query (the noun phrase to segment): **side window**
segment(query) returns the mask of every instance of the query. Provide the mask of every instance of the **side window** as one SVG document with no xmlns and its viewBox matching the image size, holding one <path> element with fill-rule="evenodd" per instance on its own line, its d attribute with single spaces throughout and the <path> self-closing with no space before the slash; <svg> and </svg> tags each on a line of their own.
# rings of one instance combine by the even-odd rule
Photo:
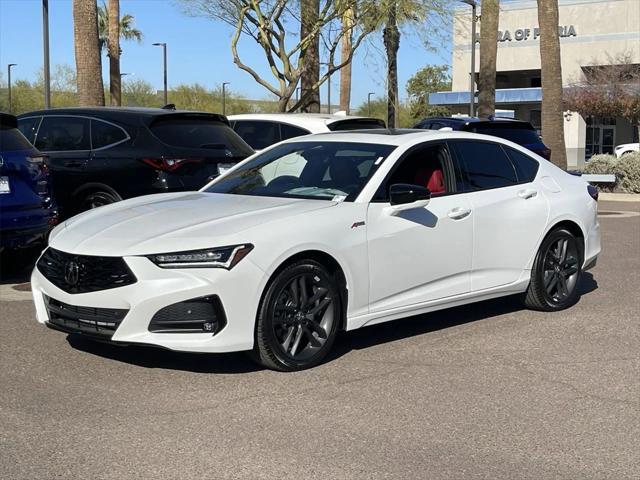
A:
<svg viewBox="0 0 640 480">
<path fill-rule="evenodd" d="M 48 117 L 44 116 L 37 135 L 35 145 L 40 150 L 45 151 L 61 151 L 90 150 L 89 125 L 89 120 L 85 118 L 75 117 L 61 117 L 54 116 Z"/>
<path fill-rule="evenodd" d="M 445 144 L 437 144 L 421 147 L 411 152 L 401 159 L 375 196 L 375 201 L 388 201 L 388 193 L 391 185 L 400 183 L 418 185 L 428 188 L 434 196 L 453 192 L 449 187 L 447 166 L 449 158 L 448 150 Z"/>
<path fill-rule="evenodd" d="M 487 142 L 469 141 L 454 141 L 455 149 L 461 161 L 462 176 L 467 191 L 472 191 L 503 187 L 518 183 L 515 170 L 511 162 L 499 144 Z"/>
<path fill-rule="evenodd" d="M 283 140 L 300 136 L 307 135 L 311 133 L 306 130 L 298 127 L 282 123 L 284 124 L 280 124 L 281 134 Z"/>
<path fill-rule="evenodd" d="M 91 140 L 92 148 L 96 149 L 112 145 L 127 139 L 127 135 L 122 128 L 112 124 L 97 120 L 91 120 Z"/>
<path fill-rule="evenodd" d="M 534 180 L 539 168 L 539 163 L 535 160 L 527 155 L 512 148 L 511 147 L 503 146 L 509 156 L 515 167 L 519 182 L 530 182 Z"/>
<path fill-rule="evenodd" d="M 30 118 L 18 119 L 18 128 L 24 136 L 28 139 L 31 144 L 34 144 L 37 131 L 42 117 L 28 117 Z"/>
<path fill-rule="evenodd" d="M 273 122 L 242 120 L 237 120 L 234 125 L 234 129 L 239 136 L 254 149 L 258 150 L 263 149 L 271 145 L 280 141 L 280 137 L 279 124 Z"/>
<path fill-rule="evenodd" d="M 442 123 L 436 122 L 432 122 L 434 123 L 431 123 L 430 129 L 434 130 L 438 130 L 447 126 Z"/>
</svg>

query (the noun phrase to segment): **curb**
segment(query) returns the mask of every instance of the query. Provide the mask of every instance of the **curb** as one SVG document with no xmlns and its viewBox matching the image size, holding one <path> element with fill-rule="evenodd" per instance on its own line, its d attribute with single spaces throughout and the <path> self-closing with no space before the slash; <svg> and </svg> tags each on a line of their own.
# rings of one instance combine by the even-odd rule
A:
<svg viewBox="0 0 640 480">
<path fill-rule="evenodd" d="M 599 200 L 604 201 L 610 201 L 631 202 L 640 202 L 640 194 L 615 193 L 601 192 L 599 194 Z"/>
</svg>

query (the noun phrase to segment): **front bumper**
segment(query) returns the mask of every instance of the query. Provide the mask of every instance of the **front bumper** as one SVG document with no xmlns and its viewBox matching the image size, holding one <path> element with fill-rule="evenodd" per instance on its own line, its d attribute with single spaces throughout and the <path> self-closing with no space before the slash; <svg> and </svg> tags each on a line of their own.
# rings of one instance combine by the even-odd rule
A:
<svg viewBox="0 0 640 480">
<path fill-rule="evenodd" d="M 78 294 L 67 293 L 48 281 L 37 268 L 32 272 L 31 283 L 38 322 L 62 331 L 91 334 L 74 328 L 61 328 L 51 323 L 45 297 L 70 305 L 103 309 L 128 310 L 113 333 L 107 340 L 120 343 L 153 345 L 173 350 L 195 352 L 227 352 L 253 349 L 254 335 L 254 324 L 261 293 L 266 281 L 265 273 L 247 258 L 242 261 L 229 271 L 221 268 L 175 269 L 161 269 L 144 257 L 123 257 L 126 263 L 138 279 L 136 283 L 118 288 Z M 157 333 L 149 331 L 149 324 L 156 313 L 167 306 L 194 298 L 216 295 L 222 303 L 226 317 L 226 325 L 218 333 Z"/>
</svg>

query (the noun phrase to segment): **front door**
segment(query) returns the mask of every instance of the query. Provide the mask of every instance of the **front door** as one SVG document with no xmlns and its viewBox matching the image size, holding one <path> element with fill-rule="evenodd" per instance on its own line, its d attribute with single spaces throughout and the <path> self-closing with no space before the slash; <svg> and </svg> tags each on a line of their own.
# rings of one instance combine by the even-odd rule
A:
<svg viewBox="0 0 640 480">
<path fill-rule="evenodd" d="M 445 143 L 427 143 L 406 153 L 398 162 L 368 208 L 367 220 L 368 252 L 370 275 L 370 312 L 380 312 L 405 306 L 414 305 L 466 293 L 470 290 L 469 271 L 471 267 L 473 247 L 473 214 L 466 194 L 457 192 L 451 160 Z M 431 189 L 432 195 L 430 203 L 425 207 L 407 210 L 391 215 L 388 195 L 389 187 L 397 183 L 417 184 Z"/>
</svg>

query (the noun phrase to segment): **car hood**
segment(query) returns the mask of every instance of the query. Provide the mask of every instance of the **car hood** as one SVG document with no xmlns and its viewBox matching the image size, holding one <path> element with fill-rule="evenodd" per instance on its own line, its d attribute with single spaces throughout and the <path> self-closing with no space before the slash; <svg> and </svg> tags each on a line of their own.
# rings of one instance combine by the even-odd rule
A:
<svg viewBox="0 0 640 480">
<path fill-rule="evenodd" d="M 198 192 L 185 192 L 144 196 L 127 200 L 86 212 L 70 219 L 51 233 L 50 246 L 66 252 L 87 255 L 116 256 L 137 255 L 189 250 L 255 241 L 243 232 L 274 220 L 306 214 L 311 211 L 329 207 L 338 203 L 329 201 L 220 194 Z"/>
</svg>

